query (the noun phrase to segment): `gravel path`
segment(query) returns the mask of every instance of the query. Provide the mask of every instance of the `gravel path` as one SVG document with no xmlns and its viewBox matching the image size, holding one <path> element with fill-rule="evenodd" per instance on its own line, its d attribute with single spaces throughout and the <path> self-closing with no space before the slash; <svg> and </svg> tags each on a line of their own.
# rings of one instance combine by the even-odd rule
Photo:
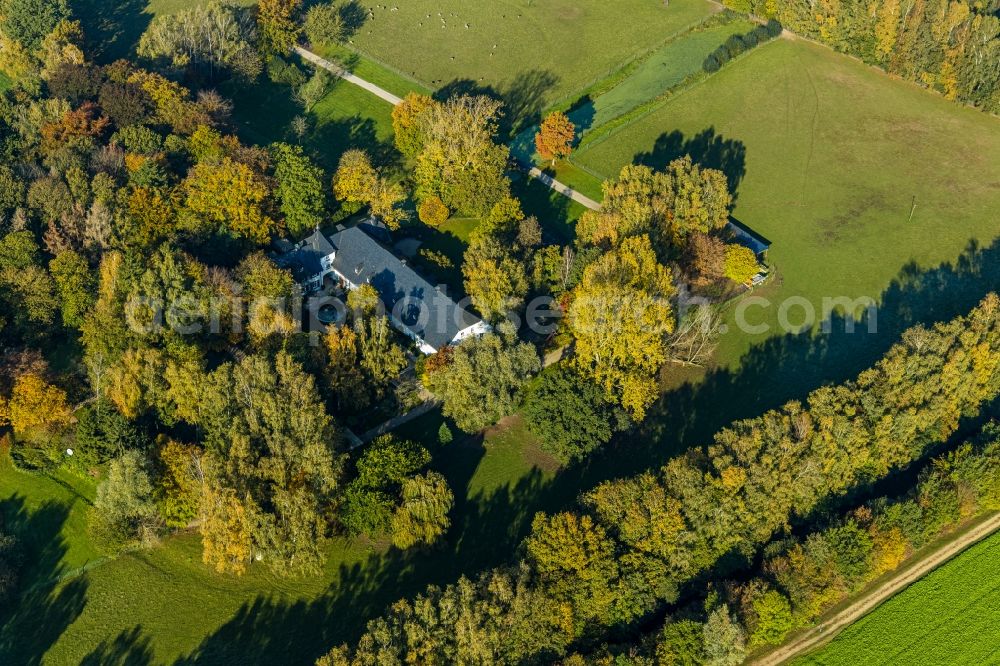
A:
<svg viewBox="0 0 1000 666">
<path fill-rule="evenodd" d="M 340 78 L 368 91 L 393 105 L 399 104 L 402 99 L 380 87 L 347 71 L 333 63 L 302 47 L 296 45 L 294 49 L 296 53 L 306 60 L 329 71 Z M 538 168 L 530 167 L 527 173 L 560 194 L 569 198 L 592 210 L 600 209 L 600 204 L 563 183 L 544 173 Z"/>
<path fill-rule="evenodd" d="M 756 665 L 767 666 L 785 663 L 819 647 L 833 639 L 838 633 L 908 586 L 971 546 L 1000 530 L 1000 513 L 989 519 L 945 545 L 913 566 L 907 568 L 832 617 L 777 649 L 749 662 Z"/>
<path fill-rule="evenodd" d="M 331 62 L 297 45 L 294 49 L 297 54 L 316 65 L 325 69 L 342 79 L 360 87 L 368 91 L 393 105 L 399 104 L 403 99 L 372 83 L 365 80 L 343 69 Z"/>
</svg>

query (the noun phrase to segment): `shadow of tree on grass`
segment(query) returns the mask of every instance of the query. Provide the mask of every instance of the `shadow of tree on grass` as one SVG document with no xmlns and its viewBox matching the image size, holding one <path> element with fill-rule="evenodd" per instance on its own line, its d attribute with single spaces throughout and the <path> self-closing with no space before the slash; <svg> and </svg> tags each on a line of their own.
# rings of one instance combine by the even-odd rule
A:
<svg viewBox="0 0 1000 666">
<path fill-rule="evenodd" d="M 145 11 L 148 4 L 147 0 L 71 0 L 70 4 L 74 18 L 80 20 L 85 38 L 88 57 L 102 63 L 111 62 L 120 58 L 126 58 L 133 54 L 140 37 L 147 28 L 153 16 Z"/>
<path fill-rule="evenodd" d="M 651 151 L 636 154 L 633 163 L 646 165 L 658 170 L 662 169 L 675 159 L 689 154 L 693 162 L 709 168 L 721 170 L 727 177 L 730 191 L 735 202 L 739 186 L 746 172 L 746 147 L 741 141 L 734 139 L 727 139 L 716 133 L 715 127 L 710 127 L 687 139 L 682 132 L 676 130 L 658 137 Z"/>
<path fill-rule="evenodd" d="M 0 663 L 26 665 L 41 664 L 45 653 L 82 611 L 86 600 L 87 581 L 82 577 L 73 578 L 67 582 L 60 582 L 60 578 L 68 574 L 62 560 L 68 548 L 60 532 L 69 515 L 69 505 L 49 502 L 34 510 L 28 510 L 24 497 L 14 496 L 0 503 L 0 511 L 6 531 L 17 537 L 23 563 L 19 573 L 18 587 L 6 605 L 0 608 Z"/>
</svg>

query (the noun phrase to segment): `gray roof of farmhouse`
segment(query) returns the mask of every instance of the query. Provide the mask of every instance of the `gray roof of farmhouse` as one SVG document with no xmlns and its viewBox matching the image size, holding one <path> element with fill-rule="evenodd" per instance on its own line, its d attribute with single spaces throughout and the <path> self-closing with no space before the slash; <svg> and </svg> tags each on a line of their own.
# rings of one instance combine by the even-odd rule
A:
<svg viewBox="0 0 1000 666">
<path fill-rule="evenodd" d="M 727 229 L 731 234 L 735 241 L 751 249 L 754 253 L 758 255 L 767 250 L 772 245 L 770 241 L 743 224 L 731 218 L 727 224 Z"/>
<path fill-rule="evenodd" d="M 366 233 L 367 227 L 361 225 L 340 230 L 328 237 L 318 230 L 299 244 L 293 252 L 283 257 L 285 264 L 293 267 L 299 279 L 308 278 L 323 271 L 319 260 L 334 253 L 331 267 L 355 285 L 370 284 L 379 294 L 388 314 L 393 314 L 406 327 L 435 349 L 441 349 L 462 330 L 479 322 L 478 318 L 469 313 Z"/>
</svg>

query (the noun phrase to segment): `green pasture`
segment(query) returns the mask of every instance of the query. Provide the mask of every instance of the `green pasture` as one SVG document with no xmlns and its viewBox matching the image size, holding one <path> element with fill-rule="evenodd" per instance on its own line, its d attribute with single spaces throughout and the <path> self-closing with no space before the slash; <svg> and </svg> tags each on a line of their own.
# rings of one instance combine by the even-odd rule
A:
<svg viewBox="0 0 1000 666">
<path fill-rule="evenodd" d="M 745 303 L 744 322 L 767 327 L 756 333 L 740 331 L 733 320 L 721 344 L 721 363 L 735 369 L 752 347 L 770 339 L 772 347 L 811 345 L 807 336 L 792 344 L 790 335 L 773 340 L 780 333 L 810 328 L 805 315 L 810 308 L 820 320 L 825 310 L 823 298 L 871 298 L 881 304 L 873 336 L 864 325 L 854 334 L 817 339 L 815 353 L 851 355 L 840 371 L 864 367 L 901 329 L 925 315 L 943 317 L 969 304 L 995 283 L 995 272 L 971 270 L 969 261 L 988 268 L 996 265 L 970 244 L 989 246 L 1000 233 L 1000 120 L 950 102 L 812 43 L 782 39 L 762 46 L 630 124 L 585 146 L 573 161 L 605 177 L 615 177 L 621 167 L 634 161 L 660 168 L 676 157 L 689 153 L 696 162 L 724 170 L 736 195 L 734 217 L 773 242 L 768 257 L 778 276 L 757 294 L 769 301 Z M 798 372 L 795 377 L 811 384 L 817 375 Z M 977 288 L 964 288 L 975 277 Z M 780 367 L 781 356 L 768 363 Z M 842 334 L 844 321 L 834 322 Z"/>
<path fill-rule="evenodd" d="M 902 664 L 935 666 L 941 664 L 979 664 L 996 663 L 1000 657 L 1000 581 L 996 576 L 1000 561 L 1000 535 L 994 535 L 918 581 L 845 630 L 828 646 L 795 662 L 825 666 L 863 664 L 877 665 Z"/>
</svg>

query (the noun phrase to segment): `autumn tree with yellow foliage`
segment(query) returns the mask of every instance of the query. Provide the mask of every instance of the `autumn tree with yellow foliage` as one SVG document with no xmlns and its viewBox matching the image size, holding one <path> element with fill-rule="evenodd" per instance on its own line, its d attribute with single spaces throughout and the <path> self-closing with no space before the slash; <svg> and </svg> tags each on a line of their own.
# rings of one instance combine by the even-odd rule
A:
<svg viewBox="0 0 1000 666">
<path fill-rule="evenodd" d="M 687 156 L 674 160 L 661 172 L 647 166 L 629 165 L 623 167 L 617 180 L 607 180 L 602 185 L 604 195 L 601 211 L 585 211 L 577 227 L 578 236 L 589 243 L 606 247 L 615 246 L 625 238 L 646 233 L 662 255 L 672 248 L 684 249 L 690 235 L 696 232 L 704 233 L 721 228 L 727 223 L 732 200 L 725 174 L 718 170 L 701 167 Z"/>
<path fill-rule="evenodd" d="M 358 206 L 367 205 L 373 215 L 380 219 L 391 229 L 397 229 L 407 216 L 401 205 L 405 201 L 406 195 L 401 185 L 382 176 L 371 163 L 370 159 L 365 151 L 358 149 L 350 149 L 342 155 L 332 183 L 334 195 L 337 200 Z"/>
<path fill-rule="evenodd" d="M 186 219 L 189 228 L 198 233 L 210 233 L 223 227 L 236 237 L 246 238 L 263 246 L 277 230 L 277 224 L 264 210 L 270 193 L 266 183 L 247 165 L 225 156 L 219 164 L 200 163 L 193 166 L 182 185 L 185 195 L 185 207 L 192 215 Z"/>
<path fill-rule="evenodd" d="M 421 124 L 425 137 L 422 148 L 416 157 L 414 175 L 418 197 L 422 200 L 435 195 L 451 210 L 477 216 L 485 215 L 495 203 L 509 194 L 509 182 L 506 173 L 509 149 L 496 141 L 502 103 L 489 97 L 462 95 L 428 107 Z"/>
<path fill-rule="evenodd" d="M 67 401 L 66 392 L 50 383 L 37 372 L 29 371 L 16 378 L 9 400 L 0 395 L 0 424 L 9 424 L 16 434 L 22 435 L 34 430 L 53 432 L 68 426 L 72 417 L 72 411 Z"/>
<path fill-rule="evenodd" d="M 659 262 L 647 236 L 630 237 L 586 268 L 581 282 L 573 292 L 569 313 L 569 327 L 575 338 L 575 362 L 581 371 L 592 378 L 637 421 L 643 419 L 646 409 L 659 395 L 657 377 L 659 370 L 669 357 L 666 338 L 674 329 L 674 313 L 670 302 L 674 289 L 671 271 Z"/>
<path fill-rule="evenodd" d="M 272 54 L 283 55 L 291 51 L 295 45 L 301 32 L 301 28 L 297 19 L 302 6 L 302 0 L 259 0 L 257 7 L 257 29 L 261 50 L 266 54 Z"/>
<path fill-rule="evenodd" d="M 426 140 L 427 111 L 437 103 L 429 96 L 410 91 L 392 110 L 392 123 L 394 134 L 394 139 L 396 146 L 403 155 L 410 159 L 414 158 L 422 149 Z"/>
</svg>

